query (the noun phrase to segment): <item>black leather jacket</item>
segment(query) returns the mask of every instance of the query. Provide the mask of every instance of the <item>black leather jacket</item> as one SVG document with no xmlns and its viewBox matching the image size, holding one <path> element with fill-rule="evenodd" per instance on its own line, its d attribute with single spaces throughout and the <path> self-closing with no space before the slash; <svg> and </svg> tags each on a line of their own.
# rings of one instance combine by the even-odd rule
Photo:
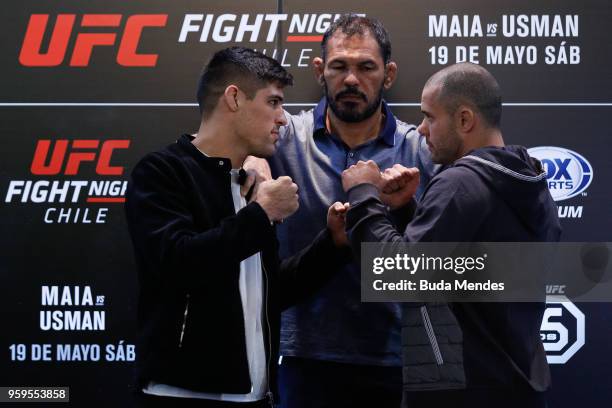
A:
<svg viewBox="0 0 612 408">
<path fill-rule="evenodd" d="M 278 260 L 275 230 L 263 209 L 255 201 L 235 213 L 231 192 L 230 161 L 224 158 L 205 157 L 193 146 L 189 135 L 183 135 L 176 143 L 143 158 L 134 168 L 127 195 L 126 210 L 129 229 L 134 246 L 140 287 L 138 319 L 139 342 L 137 352 L 137 385 L 139 390 L 150 380 L 197 391 L 215 393 L 248 393 L 251 389 L 246 352 L 243 313 L 239 290 L 240 261 L 261 251 L 264 276 L 264 328 L 269 387 L 274 391 L 279 344 L 279 323 L 281 310 L 306 297 L 325 283 L 328 277 L 350 258 L 350 249 L 336 249 L 327 230 L 321 232 L 314 242 L 293 257 L 282 262 Z"/>
</svg>

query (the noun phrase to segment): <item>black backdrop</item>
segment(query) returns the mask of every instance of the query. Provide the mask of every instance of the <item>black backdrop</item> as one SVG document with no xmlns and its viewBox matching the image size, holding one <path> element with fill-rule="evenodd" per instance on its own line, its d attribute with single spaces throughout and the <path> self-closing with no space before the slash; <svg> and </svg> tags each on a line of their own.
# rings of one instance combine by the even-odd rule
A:
<svg viewBox="0 0 612 408">
<path fill-rule="evenodd" d="M 143 154 L 173 141 L 180 133 L 196 131 L 199 122 L 194 93 L 198 72 L 214 50 L 239 43 L 276 55 L 296 77 L 296 85 L 287 92 L 287 109 L 293 112 L 308 108 L 321 97 L 308 63 L 319 54 L 318 37 L 336 13 L 355 12 L 380 18 L 391 33 L 394 59 L 400 67 L 398 80 L 386 97 L 398 117 L 413 123 L 420 121 L 419 101 L 422 84 L 436 69 L 456 61 L 457 47 L 476 47 L 479 63 L 491 70 L 502 86 L 505 101 L 503 130 L 506 142 L 530 147 L 547 146 L 548 157 L 568 160 L 567 149 L 583 156 L 588 164 L 581 172 L 573 158 L 565 173 L 548 169 L 552 181 L 564 181 L 574 186 L 590 174 L 590 184 L 569 199 L 558 200 L 566 241 L 610 241 L 612 226 L 609 179 L 612 175 L 609 122 L 612 106 L 611 48 L 609 30 L 612 8 L 606 0 L 565 1 L 489 1 L 469 0 L 389 1 L 245 1 L 70 1 L 28 0 L 5 2 L 1 18 L 0 125 L 1 139 L 0 190 L 4 199 L 1 209 L 0 308 L 3 326 L 0 336 L 0 386 L 71 386 L 71 406 L 129 406 L 135 337 L 136 272 L 122 207 L 122 187 L 96 193 L 91 186 L 123 185 L 133 165 Z M 612 305 L 551 303 L 542 328 L 553 372 L 552 407 L 608 407 L 612 384 Z M 66 317 L 82 318 L 73 331 L 65 326 L 54 329 L 46 314 L 57 312 L 59 323 Z M 248 31 L 238 40 L 242 16 L 253 25 L 261 14 L 259 32 Z M 203 22 L 210 21 L 209 35 L 201 40 Z M 491 50 L 501 52 L 499 60 L 486 59 Z M 104 315 L 101 327 L 87 318 Z M 181 31 L 189 25 L 193 27 L 181 42 Z M 87 43 L 109 43 L 88 48 Z M 56 195 L 45 193 L 55 185 Z M 49 349 L 46 359 L 38 351 Z M 517 29 L 509 33 L 511 20 Z"/>
</svg>

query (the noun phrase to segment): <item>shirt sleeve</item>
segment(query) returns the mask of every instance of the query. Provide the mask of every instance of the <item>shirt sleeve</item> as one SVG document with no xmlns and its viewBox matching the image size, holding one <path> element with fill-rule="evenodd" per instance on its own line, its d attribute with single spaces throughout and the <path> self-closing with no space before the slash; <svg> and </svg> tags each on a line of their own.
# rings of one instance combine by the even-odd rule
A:
<svg viewBox="0 0 612 408">
<path fill-rule="evenodd" d="M 282 288 L 280 295 L 281 308 L 285 309 L 306 299 L 313 294 L 326 283 L 339 271 L 352 260 L 352 253 L 349 246 L 339 247 L 334 245 L 329 229 L 323 229 L 310 244 L 289 258 L 284 259 L 281 263 L 279 280 Z"/>
<path fill-rule="evenodd" d="M 483 195 L 481 190 L 474 187 L 474 183 L 469 181 L 459 172 L 446 170 L 444 175 L 435 177 L 428 186 L 417 209 L 413 218 L 402 233 L 395 228 L 384 205 L 378 197 L 378 192 L 375 186 L 368 184 L 361 184 L 348 191 L 348 195 L 351 206 L 347 216 L 347 228 L 353 249 L 358 251 L 361 242 L 458 242 L 471 241 L 482 222 L 484 209 L 482 205 Z M 473 188 L 467 188 L 471 183 Z"/>
</svg>

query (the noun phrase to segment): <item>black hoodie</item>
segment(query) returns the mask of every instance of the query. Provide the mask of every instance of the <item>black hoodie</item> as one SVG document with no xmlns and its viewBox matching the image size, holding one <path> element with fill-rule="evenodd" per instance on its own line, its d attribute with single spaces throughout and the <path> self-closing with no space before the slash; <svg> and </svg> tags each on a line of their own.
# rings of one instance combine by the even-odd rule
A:
<svg viewBox="0 0 612 408">
<path fill-rule="evenodd" d="M 553 242 L 559 240 L 561 230 L 557 215 L 557 210 L 547 187 L 545 174 L 539 162 L 529 156 L 525 148 L 517 146 L 507 146 L 502 148 L 487 147 L 474 150 L 441 171 L 430 181 L 412 219 L 403 234 L 399 234 L 388 220 L 386 207 L 380 202 L 376 188 L 369 184 L 358 185 L 348 192 L 351 208 L 347 216 L 347 228 L 354 247 L 358 248 L 360 242 Z M 405 326 L 427 326 L 431 320 L 435 334 L 434 342 L 439 341 L 444 344 L 430 344 L 438 354 L 448 352 L 448 356 L 423 356 L 423 348 L 415 342 L 413 333 L 402 333 L 404 352 L 404 377 L 405 389 L 491 388 L 511 388 L 515 390 L 544 391 L 550 384 L 550 376 L 539 332 L 545 305 L 541 303 L 454 303 L 449 306 L 461 329 L 458 336 L 447 314 L 440 310 L 440 305 L 420 306 L 419 324 L 406 315 Z M 405 304 L 404 314 L 414 313 L 414 304 Z M 448 361 L 450 370 L 443 372 Z"/>
</svg>

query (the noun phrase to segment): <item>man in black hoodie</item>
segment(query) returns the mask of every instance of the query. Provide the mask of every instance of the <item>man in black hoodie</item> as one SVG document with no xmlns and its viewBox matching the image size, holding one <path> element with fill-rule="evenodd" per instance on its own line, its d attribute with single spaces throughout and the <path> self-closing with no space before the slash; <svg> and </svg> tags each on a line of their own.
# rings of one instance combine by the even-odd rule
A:
<svg viewBox="0 0 612 408">
<path fill-rule="evenodd" d="M 343 173 L 343 181 L 351 206 L 347 216 L 347 226 L 352 244 L 357 249 L 361 242 L 470 242 L 558 241 L 561 232 L 556 209 L 546 184 L 545 173 L 538 161 L 530 157 L 524 147 L 504 145 L 500 127 L 501 113 L 501 96 L 499 86 L 488 70 L 474 64 L 464 63 L 447 67 L 433 75 L 424 86 L 421 102 L 424 119 L 417 130 L 426 137 L 434 162 L 445 166 L 429 183 L 411 221 L 402 236 L 388 219 L 387 209 L 379 199 L 380 172 L 374 162 L 360 162 Z M 541 303 L 469 303 L 405 305 L 403 312 L 404 393 L 403 406 L 451 406 L 541 407 L 546 405 L 544 394 L 550 384 L 550 375 L 539 331 L 545 304 Z M 418 184 L 417 170 L 396 168 L 399 172 L 415 175 L 394 194 L 402 194 L 407 201 L 412 197 Z"/>
</svg>

